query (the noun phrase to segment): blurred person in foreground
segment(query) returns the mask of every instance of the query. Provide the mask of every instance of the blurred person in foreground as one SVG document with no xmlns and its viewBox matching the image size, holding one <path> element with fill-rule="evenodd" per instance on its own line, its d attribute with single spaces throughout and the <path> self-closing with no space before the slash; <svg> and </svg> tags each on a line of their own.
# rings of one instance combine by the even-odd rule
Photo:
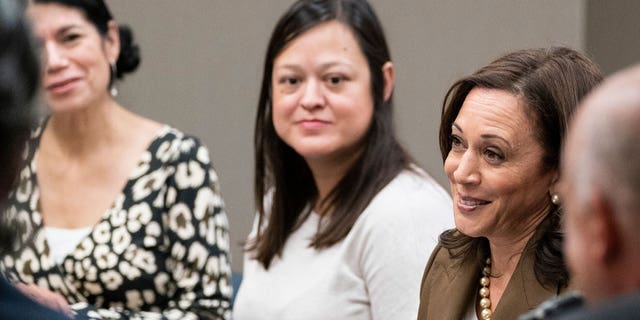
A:
<svg viewBox="0 0 640 320">
<path fill-rule="evenodd" d="M 586 98 L 572 124 L 563 156 L 560 190 L 565 210 L 565 251 L 574 286 L 582 293 L 584 300 L 583 308 L 560 314 L 550 319 L 640 319 L 640 64 L 609 77 Z"/>
<path fill-rule="evenodd" d="M 139 51 L 128 28 L 117 25 L 104 0 L 31 0 L 26 8 L 42 54 L 42 96 L 50 114 L 32 134 L 25 152 L 25 165 L 21 172 L 18 184 L 9 199 L 7 212 L 21 232 L 12 250 L 2 257 L 0 264 L 6 276 L 32 299 L 67 312 L 72 309 L 91 318 L 227 319 L 230 315 L 230 278 L 228 225 L 216 174 L 212 167 L 208 150 L 197 138 L 129 111 L 117 101 L 116 83 L 124 74 L 135 71 L 140 61 Z"/>
<path fill-rule="evenodd" d="M 566 46 L 516 51 L 506 54 L 474 73 L 455 82 L 445 96 L 439 136 L 444 168 L 450 180 L 456 228 L 443 233 L 426 268 L 422 284 L 420 309 L 418 319 L 477 319 L 512 320 L 546 300 L 566 290 L 570 279 L 563 260 L 561 226 L 562 210 L 557 192 L 561 146 L 569 120 L 582 97 L 602 79 L 597 65 L 584 55 Z"/>
<path fill-rule="evenodd" d="M 0 209 L 6 205 L 5 200 L 18 175 L 22 150 L 27 139 L 33 120 L 34 107 L 33 100 L 39 84 L 39 65 L 30 36 L 29 31 L 23 18 L 23 9 L 20 1 L 12 0 L 0 0 L 0 155 Z M 0 276 L 0 319 L 13 319 L 17 320 L 44 319 L 56 320 L 69 319 L 65 315 L 56 312 L 28 298 L 10 284 Z M 16 231 L 5 221 L 4 213 L 0 210 L 0 258 L 11 248 Z"/>
</svg>

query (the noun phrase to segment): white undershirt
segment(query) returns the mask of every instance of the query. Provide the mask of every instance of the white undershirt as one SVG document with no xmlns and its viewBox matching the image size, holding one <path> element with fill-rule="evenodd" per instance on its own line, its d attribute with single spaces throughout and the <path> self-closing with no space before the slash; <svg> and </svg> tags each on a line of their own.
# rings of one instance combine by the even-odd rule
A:
<svg viewBox="0 0 640 320">
<path fill-rule="evenodd" d="M 94 229 L 91 227 L 72 229 L 49 227 L 44 227 L 45 236 L 48 242 L 51 256 L 55 263 L 60 264 L 68 254 L 72 252 L 82 240 L 84 238 Z"/>
<path fill-rule="evenodd" d="M 463 320 L 479 320 L 478 316 L 477 318 L 475 303 L 475 299 L 473 299 L 471 304 L 467 310 L 467 312 L 464 317 Z"/>
</svg>

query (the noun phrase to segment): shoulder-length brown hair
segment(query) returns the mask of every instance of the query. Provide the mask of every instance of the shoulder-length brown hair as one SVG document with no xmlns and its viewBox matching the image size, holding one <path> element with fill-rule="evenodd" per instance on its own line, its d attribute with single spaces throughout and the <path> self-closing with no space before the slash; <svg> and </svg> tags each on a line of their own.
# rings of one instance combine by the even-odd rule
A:
<svg viewBox="0 0 640 320">
<path fill-rule="evenodd" d="M 521 50 L 504 55 L 476 72 L 455 82 L 448 91 L 444 99 L 439 134 L 440 151 L 444 162 L 451 149 L 451 128 L 469 92 L 476 87 L 504 90 L 520 98 L 534 122 L 536 138 L 545 151 L 542 161 L 543 170 L 558 170 L 561 149 L 568 123 L 580 100 L 603 78 L 597 65 L 584 55 L 566 47 Z M 534 269 L 536 277 L 540 283 L 546 286 L 566 287 L 568 283 L 568 275 L 561 248 L 563 236 L 560 229 L 561 207 L 551 204 L 551 209 L 546 219 L 551 221 L 541 224 L 545 229 L 535 248 Z M 440 234 L 440 244 L 447 249 L 453 258 L 472 261 L 480 266 L 489 251 L 487 239 L 482 237 L 475 238 L 467 236 L 455 229 L 451 229 Z"/>
<path fill-rule="evenodd" d="M 365 137 L 363 153 L 323 201 L 325 210 L 332 213 L 322 218 L 327 220 L 318 231 L 310 245 L 318 249 L 329 247 L 343 239 L 349 232 L 357 219 L 375 195 L 401 171 L 409 167 L 410 159 L 395 137 L 392 115 L 392 98 L 384 100 L 384 78 L 382 72 L 383 65 L 391 59 L 381 24 L 367 1 L 355 0 L 300 0 L 293 4 L 278 22 L 272 34 L 267 50 L 254 134 L 255 166 L 255 202 L 259 216 L 256 237 L 248 242 L 247 250 L 255 252 L 255 258 L 268 268 L 273 258 L 281 254 L 288 237 L 296 228 L 298 223 L 307 217 L 318 198 L 317 190 L 311 172 L 304 159 L 289 146 L 277 135 L 272 121 L 271 80 L 274 60 L 286 45 L 311 28 L 325 22 L 335 20 L 344 24 L 350 28 L 367 60 L 371 78 L 371 94 L 373 98 L 374 110 L 369 129 Z M 264 201 L 270 190 L 271 201 L 267 208 Z"/>
</svg>

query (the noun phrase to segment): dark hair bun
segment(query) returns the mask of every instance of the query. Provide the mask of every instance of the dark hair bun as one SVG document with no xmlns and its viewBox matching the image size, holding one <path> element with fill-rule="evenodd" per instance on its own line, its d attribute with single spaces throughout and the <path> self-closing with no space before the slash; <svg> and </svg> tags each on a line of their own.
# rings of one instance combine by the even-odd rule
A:
<svg viewBox="0 0 640 320">
<path fill-rule="evenodd" d="M 132 32 L 130 28 L 126 25 L 119 25 L 120 41 L 120 54 L 118 58 L 116 66 L 117 70 L 116 78 L 121 79 L 126 73 L 130 73 L 136 70 L 140 63 L 140 51 L 138 45 L 134 41 Z"/>
</svg>

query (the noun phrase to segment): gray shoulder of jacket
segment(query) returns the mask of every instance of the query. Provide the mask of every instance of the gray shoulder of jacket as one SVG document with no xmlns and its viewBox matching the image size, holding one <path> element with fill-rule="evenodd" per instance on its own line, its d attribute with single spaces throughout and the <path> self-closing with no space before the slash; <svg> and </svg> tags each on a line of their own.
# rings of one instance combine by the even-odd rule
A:
<svg viewBox="0 0 640 320">
<path fill-rule="evenodd" d="M 582 295 L 576 291 L 572 291 L 547 300 L 531 311 L 519 317 L 519 320 L 542 320 L 551 319 L 561 315 L 567 312 L 572 311 L 582 306 L 584 302 Z"/>
</svg>

